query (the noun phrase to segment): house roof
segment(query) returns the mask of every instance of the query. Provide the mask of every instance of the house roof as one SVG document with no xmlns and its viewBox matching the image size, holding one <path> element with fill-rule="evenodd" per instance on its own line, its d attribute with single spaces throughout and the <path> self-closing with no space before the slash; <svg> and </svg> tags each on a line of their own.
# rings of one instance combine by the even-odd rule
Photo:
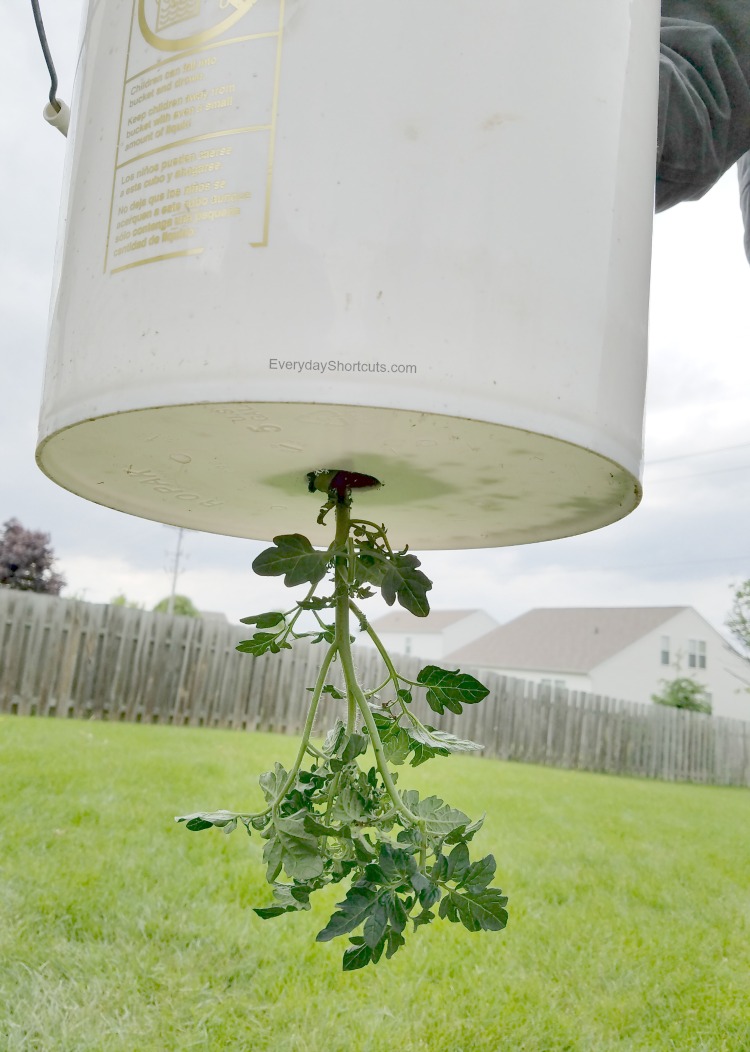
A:
<svg viewBox="0 0 750 1052">
<path fill-rule="evenodd" d="M 587 673 L 603 662 L 688 608 L 684 607 L 645 607 L 641 608 L 542 608 L 534 609 L 446 656 L 446 660 L 489 668 Z"/>
<path fill-rule="evenodd" d="M 396 610 L 372 622 L 373 629 L 378 633 L 404 633 L 411 635 L 430 633 L 438 633 L 453 624 L 482 611 L 474 609 L 462 610 L 433 610 L 424 618 L 416 618 L 411 614 L 405 611 Z"/>
</svg>

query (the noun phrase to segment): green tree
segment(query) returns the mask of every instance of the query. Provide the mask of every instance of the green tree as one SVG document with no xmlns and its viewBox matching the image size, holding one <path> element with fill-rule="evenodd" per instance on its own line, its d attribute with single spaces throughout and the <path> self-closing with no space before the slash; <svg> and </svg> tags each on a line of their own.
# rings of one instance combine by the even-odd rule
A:
<svg viewBox="0 0 750 1052">
<path fill-rule="evenodd" d="M 132 609 L 144 609 L 144 604 L 128 599 L 125 594 L 121 593 L 110 600 L 110 605 Z"/>
<path fill-rule="evenodd" d="M 176 615 L 192 617 L 201 617 L 200 612 L 188 597 L 180 594 L 175 594 L 173 598 L 172 609 L 172 613 Z M 154 606 L 154 612 L 163 613 L 168 613 L 170 606 L 170 597 L 166 597 Z"/>
<path fill-rule="evenodd" d="M 711 714 L 712 706 L 710 695 L 704 686 L 690 677 L 684 676 L 679 676 L 670 681 L 662 680 L 663 689 L 660 694 L 652 694 L 651 699 L 654 703 L 670 707 Z"/>
<path fill-rule="evenodd" d="M 729 617 L 725 623 L 735 638 L 746 652 L 750 652 L 750 580 L 746 580 L 738 586 L 734 586 L 733 601 Z"/>
</svg>

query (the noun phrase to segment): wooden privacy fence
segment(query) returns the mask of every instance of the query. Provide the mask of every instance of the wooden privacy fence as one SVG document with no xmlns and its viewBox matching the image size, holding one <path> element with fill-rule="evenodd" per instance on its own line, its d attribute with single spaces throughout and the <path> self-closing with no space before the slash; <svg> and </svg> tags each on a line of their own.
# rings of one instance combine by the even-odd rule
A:
<svg viewBox="0 0 750 1052">
<path fill-rule="evenodd" d="M 302 641 L 280 654 L 256 658 L 236 652 L 235 644 L 249 632 L 217 619 L 179 617 L 20 592 L 0 586 L 0 713 L 105 719 L 297 733 L 302 728 L 321 650 Z M 575 692 L 556 692 L 521 681 L 464 668 L 478 676 L 491 690 L 481 705 L 466 707 L 462 716 L 433 714 L 421 698 L 415 698 L 414 709 L 424 721 L 484 744 L 484 756 L 585 770 L 726 785 L 750 786 L 750 723 Z M 357 667 L 369 686 L 384 679 L 381 661 L 373 649 L 357 648 Z M 321 705 L 320 730 L 334 721 L 340 705 L 327 695 Z M 414 680 L 424 661 L 414 657 L 399 658 L 399 670 Z"/>
</svg>

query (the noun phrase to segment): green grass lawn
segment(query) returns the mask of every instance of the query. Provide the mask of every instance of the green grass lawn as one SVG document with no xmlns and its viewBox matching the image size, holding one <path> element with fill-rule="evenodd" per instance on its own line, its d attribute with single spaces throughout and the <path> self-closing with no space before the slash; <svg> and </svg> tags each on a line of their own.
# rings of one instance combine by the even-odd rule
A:
<svg viewBox="0 0 750 1052">
<path fill-rule="evenodd" d="M 352 973 L 341 972 L 342 941 L 314 943 L 342 889 L 308 912 L 263 922 L 249 909 L 270 902 L 260 863 L 261 843 L 243 833 L 187 832 L 171 816 L 205 808 L 243 808 L 261 800 L 256 777 L 276 759 L 291 760 L 294 739 L 232 732 L 0 717 L 0 1045 L 1 1052 L 136 1052 L 196 1049 L 289 1052 L 514 1052 L 750 1050 L 750 794 L 746 790 L 657 783 L 464 758 L 438 760 L 402 775 L 402 782 L 438 795 L 472 815 L 489 814 L 477 843 L 477 855 L 492 851 L 498 859 L 498 883 L 509 896 L 510 923 L 504 932 L 475 934 L 445 922 L 418 930 L 393 960 Z"/>
</svg>

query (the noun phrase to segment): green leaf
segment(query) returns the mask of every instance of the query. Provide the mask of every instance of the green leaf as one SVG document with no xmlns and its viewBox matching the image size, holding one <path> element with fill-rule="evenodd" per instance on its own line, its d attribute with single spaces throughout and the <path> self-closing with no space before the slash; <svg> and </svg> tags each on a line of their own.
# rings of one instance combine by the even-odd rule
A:
<svg viewBox="0 0 750 1052">
<path fill-rule="evenodd" d="M 273 539 L 274 546 L 265 550 L 258 555 L 253 563 L 253 571 L 261 576 L 284 576 L 284 584 L 290 588 L 303 583 L 317 584 L 326 574 L 330 557 L 329 553 L 316 551 L 307 538 L 299 534 L 279 535 Z"/>
<path fill-rule="evenodd" d="M 284 614 L 282 612 L 274 611 L 246 617 L 240 619 L 240 623 L 250 625 L 255 624 L 259 628 L 264 629 L 277 628 L 279 632 L 284 628 L 286 623 Z"/>
<path fill-rule="evenodd" d="M 341 837 L 349 837 L 350 833 L 347 827 L 340 829 L 324 824 L 320 822 L 310 814 L 306 814 L 303 819 L 303 823 L 305 831 L 318 837 L 322 836 Z"/>
<path fill-rule="evenodd" d="M 413 727 L 408 729 L 410 737 L 442 754 L 451 753 L 465 753 L 483 750 L 484 746 L 468 739 L 461 739 L 447 732 L 430 728 Z"/>
<path fill-rule="evenodd" d="M 410 766 L 416 767 L 429 760 L 437 756 L 445 756 L 449 755 L 448 749 L 434 748 L 417 741 L 411 741 L 410 746 L 412 753 L 412 757 L 410 761 Z"/>
<path fill-rule="evenodd" d="M 350 763 L 358 756 L 366 752 L 368 745 L 368 741 L 366 737 L 358 733 L 354 733 L 349 736 L 340 759 L 346 764 Z"/>
<path fill-rule="evenodd" d="M 174 821 L 186 823 L 186 828 L 192 831 L 198 831 L 216 826 L 217 827 L 226 827 L 232 823 L 232 830 L 236 825 L 237 817 L 237 813 L 224 810 L 213 812 L 201 812 L 183 816 L 176 817 Z"/>
<path fill-rule="evenodd" d="M 344 900 L 337 904 L 337 911 L 332 915 L 327 924 L 317 935 L 316 940 L 321 942 L 328 941 L 338 936 L 352 931 L 365 922 L 377 904 L 377 894 L 374 889 L 354 884 L 349 890 Z"/>
<path fill-rule="evenodd" d="M 388 919 L 392 929 L 397 932 L 403 931 L 408 920 L 408 913 L 404 904 L 401 898 L 391 892 L 385 902 L 388 914 Z"/>
<path fill-rule="evenodd" d="M 267 842 L 263 851 L 263 857 L 267 867 L 266 874 L 266 879 L 269 883 L 273 883 L 281 870 L 283 862 L 283 851 L 281 843 L 278 837 L 272 836 Z"/>
<path fill-rule="evenodd" d="M 444 881 L 447 879 L 448 857 L 440 853 L 437 857 L 431 871 L 432 878 L 436 881 Z"/>
<path fill-rule="evenodd" d="M 344 953 L 343 958 L 343 971 L 351 971 L 359 969 L 369 964 L 372 958 L 372 949 L 362 941 L 351 940 L 354 945 L 350 946 Z"/>
<path fill-rule="evenodd" d="M 462 827 L 455 830 L 445 838 L 445 844 L 453 844 L 461 842 L 468 842 L 472 840 L 474 836 L 483 826 L 485 816 L 483 815 L 477 820 L 464 828 Z"/>
<path fill-rule="evenodd" d="M 405 939 L 401 933 L 390 929 L 387 934 L 387 941 L 386 958 L 389 959 L 397 952 L 399 948 L 405 944 Z"/>
<path fill-rule="evenodd" d="M 379 856 L 378 860 L 381 871 L 385 874 L 387 882 L 397 884 L 408 880 L 417 870 L 417 863 L 410 851 L 400 847 L 395 847 L 387 842 L 381 842 L 379 849 Z"/>
<path fill-rule="evenodd" d="M 423 617 L 429 615 L 429 604 L 426 593 L 432 588 L 432 582 L 419 568 L 420 560 L 412 554 L 394 553 L 390 558 L 390 565 L 380 585 L 381 593 L 386 603 L 391 607 L 397 598 L 400 605 L 415 616 Z"/>
<path fill-rule="evenodd" d="M 291 878 L 300 881 L 307 881 L 320 875 L 324 869 L 324 859 L 320 854 L 316 836 L 306 831 L 304 823 L 304 816 L 298 815 L 289 817 L 279 817 L 274 820 L 275 835 L 281 845 L 283 868 Z"/>
<path fill-rule="evenodd" d="M 435 914 L 428 909 L 424 909 L 420 914 L 413 918 L 413 924 L 414 930 L 423 925 L 431 923 L 435 918 Z"/>
<path fill-rule="evenodd" d="M 397 765 L 404 763 L 407 757 L 411 747 L 408 733 L 400 726 L 395 718 L 379 713 L 374 713 L 373 717 L 384 748 L 385 757 L 388 762 Z"/>
<path fill-rule="evenodd" d="M 386 603 L 390 606 L 398 599 L 399 604 L 416 616 L 425 616 L 430 612 L 426 592 L 432 588 L 432 581 L 419 569 L 420 561 L 415 555 L 402 552 L 390 552 L 378 548 L 370 544 L 362 543 L 357 561 L 356 578 L 358 582 L 365 580 L 379 587 Z"/>
<path fill-rule="evenodd" d="M 508 914 L 506 909 L 507 897 L 498 889 L 487 888 L 474 891 L 460 891 L 448 890 L 440 903 L 439 916 L 455 923 L 460 921 L 469 931 L 489 930 L 493 931 L 502 930 L 507 924 Z"/>
<path fill-rule="evenodd" d="M 343 742 L 346 735 L 346 730 L 345 725 L 342 721 L 337 720 L 336 724 L 327 734 L 323 744 L 322 751 L 329 757 L 337 754 Z"/>
<path fill-rule="evenodd" d="M 335 799 L 331 812 L 331 816 L 334 820 L 347 824 L 354 822 L 363 822 L 367 820 L 368 814 L 365 802 L 359 792 L 351 786 L 346 786 Z"/>
<path fill-rule="evenodd" d="M 243 640 L 234 648 L 241 653 L 248 653 L 257 657 L 269 652 L 273 653 L 277 653 L 282 649 L 291 649 L 291 645 L 287 643 L 280 644 L 277 642 L 278 634 L 260 632 L 256 632 L 250 640 Z"/>
<path fill-rule="evenodd" d="M 470 865 L 468 869 L 460 880 L 459 885 L 470 892 L 481 890 L 491 883 L 494 878 L 496 870 L 496 861 L 492 855 L 488 855 L 482 859 Z"/>
<path fill-rule="evenodd" d="M 269 771 L 260 775 L 259 780 L 259 784 L 268 803 L 273 803 L 279 795 L 287 779 L 288 774 L 284 767 L 278 762 L 275 762 L 273 771 Z"/>
<path fill-rule="evenodd" d="M 376 853 L 367 840 L 363 838 L 357 837 L 354 841 L 354 850 L 357 861 L 362 865 L 367 865 L 376 857 Z"/>
<path fill-rule="evenodd" d="M 331 684 L 325 684 L 321 690 L 321 696 L 325 694 L 329 694 L 336 700 L 343 700 L 347 696 Z M 314 691 L 314 687 L 306 687 L 305 689 L 310 692 Z"/>
<path fill-rule="evenodd" d="M 428 834 L 436 836 L 446 836 L 454 830 L 468 825 L 469 817 L 462 812 L 449 806 L 436 796 L 430 796 L 421 801 L 417 790 L 406 790 L 401 794 L 405 806 L 420 818 L 425 820 L 425 829 Z"/>
<path fill-rule="evenodd" d="M 431 882 L 429 882 L 428 886 L 419 892 L 419 901 L 422 908 L 423 912 L 427 911 L 440 900 L 442 892 L 440 888 Z M 434 915 L 430 915 L 432 920 Z"/>
<path fill-rule="evenodd" d="M 475 704 L 481 702 L 489 693 L 489 689 L 472 676 L 461 672 L 459 670 L 451 671 L 430 665 L 422 669 L 417 676 L 417 681 L 428 688 L 426 695 L 427 702 L 436 713 L 443 714 L 445 707 L 457 714 L 462 713 L 462 704 Z"/>
<path fill-rule="evenodd" d="M 372 949 L 376 947 L 385 934 L 388 927 L 388 897 L 393 897 L 391 892 L 384 892 L 378 898 L 372 910 L 366 919 L 363 930 L 363 936 L 366 944 Z"/>
<path fill-rule="evenodd" d="M 308 636 L 313 636 L 311 642 L 315 644 L 326 642 L 332 645 L 335 641 L 335 626 L 331 625 L 327 625 L 318 633 L 307 633 Z"/>
<path fill-rule="evenodd" d="M 197 816 L 189 819 L 176 819 L 179 821 L 186 821 L 186 828 L 191 831 L 200 831 L 209 828 L 213 828 L 213 823 L 205 820 Z"/>
<path fill-rule="evenodd" d="M 254 908 L 254 912 L 262 919 L 269 919 L 290 912 L 310 909 L 309 897 L 310 889 L 305 887 L 276 883 L 273 886 L 273 895 L 276 903 L 270 907 Z"/>
<path fill-rule="evenodd" d="M 444 879 L 450 881 L 460 884 L 469 867 L 470 861 L 468 848 L 463 841 L 453 848 L 448 857 L 448 862 L 447 873 Z"/>
<path fill-rule="evenodd" d="M 333 596 L 325 597 L 313 596 L 307 599 L 302 599 L 297 602 L 297 606 L 302 609 L 313 610 L 321 610 L 335 605 L 335 599 Z"/>
</svg>

